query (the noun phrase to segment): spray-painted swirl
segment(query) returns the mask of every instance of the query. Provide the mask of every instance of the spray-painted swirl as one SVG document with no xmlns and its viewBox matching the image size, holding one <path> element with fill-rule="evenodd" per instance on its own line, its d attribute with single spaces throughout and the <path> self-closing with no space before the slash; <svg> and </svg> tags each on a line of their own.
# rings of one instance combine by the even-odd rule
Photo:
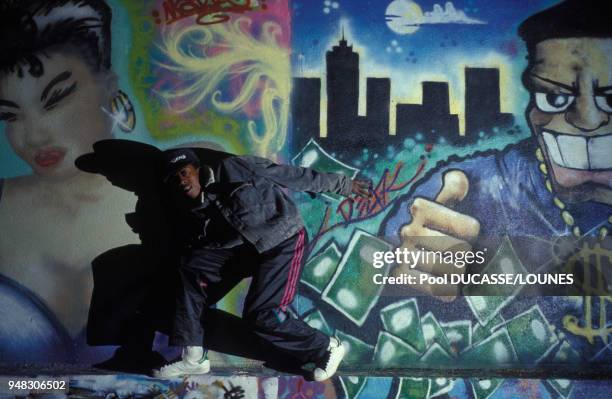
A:
<svg viewBox="0 0 612 399">
<path fill-rule="evenodd" d="M 209 98 L 213 107 L 222 112 L 233 113 L 239 112 L 252 101 L 259 101 L 263 126 L 263 131 L 252 118 L 248 123 L 248 134 L 257 154 L 265 156 L 276 154 L 281 150 L 286 140 L 289 111 L 289 100 L 291 80 L 290 73 L 289 51 L 278 44 L 282 29 L 277 23 L 268 21 L 262 24 L 258 38 L 251 33 L 251 20 L 243 17 L 229 23 L 206 26 L 196 25 L 182 26 L 174 25 L 164 31 L 160 49 L 167 61 L 158 64 L 181 78 L 186 84 L 180 88 L 164 89 L 159 94 L 166 99 L 175 112 L 187 112 L 199 106 Z M 223 92 L 220 88 L 222 84 L 238 80 L 243 82 L 231 100 L 222 101 Z"/>
</svg>

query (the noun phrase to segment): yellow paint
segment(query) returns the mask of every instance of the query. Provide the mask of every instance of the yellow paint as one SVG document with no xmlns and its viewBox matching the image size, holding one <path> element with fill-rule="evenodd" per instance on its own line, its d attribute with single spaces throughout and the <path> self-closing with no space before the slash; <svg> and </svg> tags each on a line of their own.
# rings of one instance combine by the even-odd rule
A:
<svg viewBox="0 0 612 399">
<path fill-rule="evenodd" d="M 277 37 L 282 34 L 280 25 L 271 21 L 262 24 L 260 37 L 253 37 L 248 31 L 251 21 L 246 16 L 227 23 L 203 26 L 195 24 L 187 26 L 176 24 L 165 30 L 160 45 L 160 50 L 166 59 L 158 64 L 190 83 L 190 86 L 161 91 L 159 94 L 171 104 L 176 104 L 173 109 L 181 114 L 200 106 L 209 98 L 213 107 L 224 113 L 233 114 L 237 113 L 258 94 L 263 122 L 261 127 L 253 120 L 248 120 L 248 134 L 256 153 L 265 156 L 274 156 L 281 150 L 286 140 L 288 123 L 291 82 L 289 51 L 278 44 Z M 228 101 L 221 100 L 220 84 L 239 77 L 244 78 L 244 83 L 235 97 Z M 201 52 L 211 47 L 219 47 L 223 50 L 215 55 L 203 56 Z M 190 51 L 195 47 L 199 51 Z"/>
<path fill-rule="evenodd" d="M 575 335 L 585 337 L 591 345 L 598 336 L 604 344 L 608 344 L 609 336 L 612 332 L 612 327 L 608 327 L 607 312 L 608 302 L 612 301 L 612 297 L 607 294 L 606 283 L 603 272 L 604 262 L 607 266 L 612 260 L 612 252 L 598 244 L 591 246 L 585 242 L 579 252 L 570 257 L 565 265 L 565 272 L 573 273 L 578 280 L 586 282 L 580 287 L 586 295 L 583 298 L 583 319 L 579 320 L 575 315 L 564 315 L 563 324 L 567 331 Z M 593 301 L 599 301 L 599 314 L 593 314 Z M 581 265 L 591 265 L 594 267 L 585 267 Z M 582 272 L 582 277 L 578 276 L 578 272 Z M 595 281 L 593 285 L 589 283 Z M 591 276 L 594 271 L 595 275 Z"/>
<path fill-rule="evenodd" d="M 388 5 L 385 14 L 395 15 L 399 15 L 399 18 L 393 18 L 387 22 L 387 26 L 394 32 L 401 35 L 411 34 L 417 31 L 423 18 L 423 13 L 421 7 L 413 1 L 409 0 L 396 0 Z"/>
<path fill-rule="evenodd" d="M 545 159 L 542 151 L 541 148 L 537 148 L 536 153 L 536 157 L 538 161 L 543 162 L 545 161 Z"/>
<path fill-rule="evenodd" d="M 327 96 L 326 94 L 322 94 L 320 108 L 320 137 L 327 137 Z"/>
</svg>

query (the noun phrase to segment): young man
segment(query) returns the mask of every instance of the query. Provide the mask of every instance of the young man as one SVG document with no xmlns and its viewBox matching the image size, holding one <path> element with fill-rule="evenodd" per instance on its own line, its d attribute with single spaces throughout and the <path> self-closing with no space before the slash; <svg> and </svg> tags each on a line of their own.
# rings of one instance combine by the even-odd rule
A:
<svg viewBox="0 0 612 399">
<path fill-rule="evenodd" d="M 203 345 L 203 325 L 206 329 L 206 320 L 201 321 L 203 308 L 215 303 L 245 277 L 252 276 L 252 282 L 245 301 L 243 316 L 255 333 L 278 350 L 302 363 L 314 362 L 316 366 L 312 377 L 319 382 L 334 375 L 346 351 L 338 339 L 327 336 L 298 319 L 292 318 L 288 311 L 295 295 L 307 244 L 306 233 L 297 207 L 280 187 L 284 187 L 297 191 L 337 193 L 346 196 L 352 195 L 369 196 L 368 182 L 349 178 L 342 175 L 317 172 L 311 169 L 276 164 L 266 159 L 253 156 L 236 156 L 212 150 L 198 149 L 200 156 L 193 149 L 177 149 L 163 152 L 164 179 L 172 221 L 175 227 L 175 247 L 180 255 L 179 270 L 181 285 L 177 293 L 175 319 L 169 344 L 184 347 L 181 360 L 154 371 L 156 377 L 164 378 L 190 374 L 208 373 L 210 367 Z"/>
</svg>

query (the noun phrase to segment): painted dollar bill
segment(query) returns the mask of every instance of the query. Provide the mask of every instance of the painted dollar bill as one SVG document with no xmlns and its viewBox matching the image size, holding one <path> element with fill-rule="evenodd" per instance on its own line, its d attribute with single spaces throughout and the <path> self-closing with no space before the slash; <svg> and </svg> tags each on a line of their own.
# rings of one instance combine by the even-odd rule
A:
<svg viewBox="0 0 612 399">
<path fill-rule="evenodd" d="M 385 242 L 362 230 L 355 230 L 332 279 L 322 294 L 322 299 L 328 303 L 358 326 L 362 326 L 371 310 L 379 299 L 383 286 L 372 282 L 374 275 L 379 273 L 387 276 L 390 265 L 377 269 L 372 266 L 374 253 L 378 251 L 389 251 L 392 247 L 389 243 Z"/>
<path fill-rule="evenodd" d="M 480 324 L 485 325 L 503 309 L 519 292 L 523 287 L 519 285 L 471 285 L 463 288 L 463 292 L 470 307 Z M 525 274 L 527 271 L 520 260 L 507 236 L 503 241 L 496 253 L 483 270 L 481 274 Z"/>
<path fill-rule="evenodd" d="M 505 320 L 501 314 L 496 314 L 485 326 L 479 323 L 475 323 L 472 332 L 472 345 L 476 345 L 486 338 L 490 336 L 493 332 L 505 322 Z"/>
<path fill-rule="evenodd" d="M 307 262 L 302 273 L 301 281 L 319 293 L 323 291 L 325 287 L 330 281 L 341 259 L 341 254 L 335 242 L 332 241 L 321 251 Z"/>
<path fill-rule="evenodd" d="M 345 333 L 339 330 L 336 330 L 336 336 L 342 343 L 345 348 L 346 352 L 344 360 L 345 364 L 357 364 L 370 363 L 374 353 L 374 346 L 370 345 L 359 339 Z"/>
<path fill-rule="evenodd" d="M 419 352 L 414 348 L 400 339 L 386 332 L 380 332 L 378 338 L 374 355 L 374 362 L 377 366 L 386 367 L 406 367 L 406 365 L 414 364 L 419 360 L 420 356 Z"/>
<path fill-rule="evenodd" d="M 441 322 L 440 325 L 442 328 L 454 354 L 458 354 L 472 345 L 472 326 L 470 320 L 456 320 L 458 321 L 446 322 L 448 323 Z"/>
<path fill-rule="evenodd" d="M 461 359 L 464 364 L 468 366 L 498 365 L 499 366 L 510 365 L 517 362 L 518 358 L 506 327 L 500 327 L 491 335 L 478 344 L 467 350 L 461 355 Z"/>
<path fill-rule="evenodd" d="M 431 311 L 421 318 L 421 325 L 427 349 L 436 342 L 443 348 L 446 353 L 452 353 L 452 347 L 439 323 Z"/>
<path fill-rule="evenodd" d="M 580 355 L 570 344 L 567 340 L 563 340 L 556 353 L 552 360 L 552 363 L 567 364 L 576 365 L 582 363 L 583 361 Z"/>
<path fill-rule="evenodd" d="M 452 356 L 446 351 L 436 342 L 430 346 L 420 359 L 423 364 L 428 365 L 450 365 L 452 362 Z"/>
<path fill-rule="evenodd" d="M 333 335 L 333 331 L 329 325 L 326 321 L 322 313 L 318 309 L 303 318 L 304 321 L 310 326 L 320 331 L 321 331 L 327 335 Z"/>
<path fill-rule="evenodd" d="M 383 324 L 385 330 L 407 342 L 420 352 L 424 352 L 426 348 L 425 341 L 423 335 L 418 305 L 416 299 L 412 299 L 400 301 L 387 306 L 380 311 L 380 314 Z"/>
<path fill-rule="evenodd" d="M 505 325 L 516 351 L 519 361 L 523 364 L 534 364 L 540 361 L 552 351 L 557 345 L 559 341 L 547 320 L 541 312 L 539 305 L 535 305 L 528 310 L 506 321 Z"/>
<path fill-rule="evenodd" d="M 322 172 L 337 173 L 346 175 L 352 179 L 356 176 L 359 170 L 336 159 L 326 152 L 312 137 L 308 142 L 292 160 L 292 164 L 296 166 L 307 167 Z M 336 200 L 344 198 L 338 194 L 333 194 L 325 193 L 323 196 Z"/>
</svg>

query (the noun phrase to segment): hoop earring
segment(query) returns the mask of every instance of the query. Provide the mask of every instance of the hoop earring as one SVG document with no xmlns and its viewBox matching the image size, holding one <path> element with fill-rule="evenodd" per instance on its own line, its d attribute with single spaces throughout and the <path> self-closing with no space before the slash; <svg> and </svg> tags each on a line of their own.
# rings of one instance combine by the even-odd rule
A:
<svg viewBox="0 0 612 399">
<path fill-rule="evenodd" d="M 112 118 L 123 132 L 128 133 L 132 132 L 134 130 L 136 123 L 136 115 L 132 104 L 128 96 L 122 90 L 118 90 L 112 99 L 110 105 Z"/>
</svg>

